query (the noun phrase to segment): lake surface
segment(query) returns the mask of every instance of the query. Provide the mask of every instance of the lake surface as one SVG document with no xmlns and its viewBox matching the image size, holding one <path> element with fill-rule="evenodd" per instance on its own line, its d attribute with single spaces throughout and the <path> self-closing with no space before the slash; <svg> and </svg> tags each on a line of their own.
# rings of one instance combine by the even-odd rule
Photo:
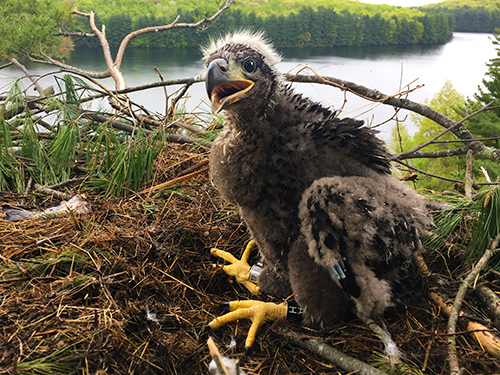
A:
<svg viewBox="0 0 500 375">
<path fill-rule="evenodd" d="M 403 87 L 410 84 L 412 88 L 422 84 L 424 86 L 409 94 L 409 99 L 418 102 L 431 97 L 442 88 L 447 80 L 451 80 L 455 88 L 465 96 L 472 96 L 477 90 L 487 70 L 487 62 L 496 56 L 495 47 L 492 42 L 493 36 L 489 34 L 455 33 L 453 39 L 445 45 L 431 46 L 378 46 L 302 49 L 286 49 L 280 50 L 284 58 L 277 68 L 282 72 L 296 72 L 307 65 L 323 76 L 331 76 L 363 85 L 389 95 L 396 93 Z M 166 80 L 196 76 L 202 72 L 201 53 L 196 49 L 175 50 L 169 49 L 128 49 L 122 64 L 122 71 L 129 87 L 160 81 L 154 69 L 155 65 Z M 394 113 L 392 107 L 379 104 L 373 104 L 348 93 L 343 115 L 361 118 L 374 126 L 392 117 Z M 315 84 L 293 83 L 296 90 L 326 105 L 338 108 L 344 103 L 344 94 L 339 89 Z M 106 69 L 101 49 L 84 49 L 74 52 L 70 64 L 92 71 L 102 71 Z M 132 94 L 131 98 L 149 109 L 163 113 L 165 109 L 165 98 L 162 87 Z M 186 102 L 186 110 L 208 111 L 206 94 L 203 82 L 192 86 L 189 91 L 190 98 Z M 0 70 L 0 91 L 5 91 L 5 84 L 23 75 L 15 66 Z M 33 75 L 41 75 L 55 70 L 53 67 L 31 63 L 26 65 Z M 382 138 L 388 139 L 393 121 L 379 128 Z M 115 87 L 111 78 L 99 82 L 110 88 Z M 180 86 L 167 88 L 169 96 L 173 94 Z M 400 111 L 398 119 L 403 119 L 407 113 Z M 44 78 L 42 84 L 50 84 L 50 78 Z M 306 74 L 311 73 L 306 68 L 302 73 Z"/>
</svg>

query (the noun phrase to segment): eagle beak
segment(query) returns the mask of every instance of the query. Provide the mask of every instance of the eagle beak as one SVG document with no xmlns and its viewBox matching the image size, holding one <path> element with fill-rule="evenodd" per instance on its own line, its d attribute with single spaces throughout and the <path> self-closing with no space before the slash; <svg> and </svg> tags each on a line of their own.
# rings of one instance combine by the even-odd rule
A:
<svg viewBox="0 0 500 375">
<path fill-rule="evenodd" d="M 246 79 L 241 75 L 237 73 L 231 73 L 229 70 L 229 65 L 227 61 L 223 59 L 216 59 L 210 63 L 206 76 L 206 85 L 207 93 L 212 103 L 211 110 L 213 114 L 218 114 L 221 110 L 225 109 L 232 104 L 240 100 L 253 87 L 254 82 Z"/>
</svg>

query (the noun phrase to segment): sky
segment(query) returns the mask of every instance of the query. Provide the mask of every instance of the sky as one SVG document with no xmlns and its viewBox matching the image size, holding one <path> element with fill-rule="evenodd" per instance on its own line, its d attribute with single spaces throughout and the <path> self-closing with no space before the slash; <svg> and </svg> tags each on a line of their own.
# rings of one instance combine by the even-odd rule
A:
<svg viewBox="0 0 500 375">
<path fill-rule="evenodd" d="M 444 0 L 361 0 L 359 1 L 368 3 L 377 4 L 386 4 L 390 5 L 407 6 L 420 6 L 443 1 Z"/>
</svg>

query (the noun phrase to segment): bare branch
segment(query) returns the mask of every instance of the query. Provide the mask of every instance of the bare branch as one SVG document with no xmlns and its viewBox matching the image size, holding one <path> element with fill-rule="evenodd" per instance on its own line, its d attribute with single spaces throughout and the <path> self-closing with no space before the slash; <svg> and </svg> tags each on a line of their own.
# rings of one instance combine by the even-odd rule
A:
<svg viewBox="0 0 500 375">
<path fill-rule="evenodd" d="M 456 183 L 463 184 L 463 181 L 433 174 L 422 170 L 412 166 L 410 164 L 397 160 L 396 162 L 410 169 L 427 176 L 427 177 L 431 177 L 436 178 L 447 181 Z M 474 184 L 473 186 L 477 191 L 479 184 Z"/>
<path fill-rule="evenodd" d="M 95 16 L 94 12 L 86 13 L 80 12 L 75 9 L 73 13 L 78 15 L 88 17 L 92 31 L 96 34 L 99 40 L 103 50 L 103 54 L 108 68 L 108 71 L 115 82 L 115 86 L 117 90 L 123 89 L 127 87 L 126 82 L 124 78 L 117 65 L 113 60 L 109 44 L 105 35 L 105 25 L 102 26 L 102 30 L 98 29 L 95 23 Z"/>
<path fill-rule="evenodd" d="M 49 64 L 57 66 L 66 71 L 76 74 L 89 77 L 96 79 L 102 79 L 110 77 L 111 73 L 109 71 L 99 72 L 94 72 L 86 71 L 77 67 L 63 63 L 50 57 L 42 52 L 42 56 L 47 60 L 41 60 L 33 58 L 30 58 L 31 61 L 39 63 Z"/>
<path fill-rule="evenodd" d="M 282 334 L 287 340 L 293 344 L 310 350 L 316 354 L 326 359 L 347 372 L 366 375 L 382 375 L 386 373 L 379 370 L 355 358 L 349 356 L 336 349 L 320 339 L 310 338 L 306 338 L 305 335 L 295 332 L 282 330 Z"/>
<path fill-rule="evenodd" d="M 450 373 L 454 375 L 458 374 L 460 370 L 459 369 L 458 360 L 456 350 L 456 339 L 455 341 L 456 326 L 465 294 L 480 272 L 484 267 L 493 253 L 497 252 L 497 247 L 500 240 L 500 234 L 490 242 L 490 246 L 486 249 L 483 255 L 474 268 L 461 284 L 457 293 L 455 299 L 449 318 L 448 323 L 447 332 L 450 336 L 448 337 L 449 347 L 449 357 L 448 357 L 450 368 Z"/>
<path fill-rule="evenodd" d="M 13 58 L 12 57 L 11 62 L 24 72 L 29 79 L 31 80 L 35 87 L 41 97 L 45 97 L 44 91 L 40 84 L 34 78 L 24 65 L 23 65 L 16 60 L 18 59 Z"/>
<path fill-rule="evenodd" d="M 219 7 L 216 13 L 212 16 L 208 18 L 204 18 L 196 23 L 178 23 L 180 16 L 177 16 L 175 20 L 171 23 L 167 25 L 160 26 L 156 26 L 148 27 L 134 31 L 128 34 L 122 41 L 116 56 L 115 63 L 117 69 L 120 69 L 125 49 L 129 41 L 135 37 L 147 33 L 152 32 L 156 32 L 180 28 L 198 28 L 204 24 L 211 22 L 215 20 L 227 9 L 231 6 L 234 0 L 226 0 L 225 4 L 221 7 Z"/>
<path fill-rule="evenodd" d="M 438 139 L 442 136 L 458 127 L 466 121 L 472 117 L 488 109 L 492 105 L 493 101 L 492 101 L 479 110 L 471 114 L 468 114 L 463 118 L 461 120 L 450 126 L 426 142 L 419 145 L 412 150 L 395 155 L 390 158 L 390 160 L 402 159 L 406 158 L 413 153 L 429 145 L 434 141 Z"/>
<path fill-rule="evenodd" d="M 392 161 L 398 161 L 403 159 L 430 158 L 438 158 L 465 155 L 469 149 L 469 148 L 465 146 L 463 147 L 457 148 L 449 150 L 436 151 L 432 152 L 423 152 L 417 151 L 405 156 L 401 158 L 397 155 L 388 158 Z"/>
<path fill-rule="evenodd" d="M 495 137 L 481 138 L 477 138 L 469 140 L 466 139 L 462 140 L 456 140 L 458 139 L 452 140 L 448 140 L 436 141 L 438 140 L 431 142 L 434 144 L 440 144 L 459 143 L 465 143 L 473 141 L 487 141 L 498 140 L 500 139 L 500 135 Z M 489 109 L 495 109 L 500 108 L 500 107 L 492 107 Z"/>
<path fill-rule="evenodd" d="M 127 45 L 130 40 L 135 37 L 146 33 L 181 28 L 199 28 L 203 25 L 211 22 L 217 19 L 224 11 L 230 7 L 234 0 L 226 0 L 225 4 L 221 8 L 220 6 L 215 14 L 208 18 L 206 17 L 195 23 L 178 23 L 180 16 L 177 16 L 173 22 L 167 25 L 148 27 L 131 32 L 123 39 L 121 43 L 114 61 L 111 54 L 110 47 L 105 34 L 105 26 L 103 25 L 101 30 L 98 29 L 95 24 L 95 16 L 94 12 L 86 13 L 78 11 L 75 7 L 73 14 L 89 18 L 91 29 L 98 38 L 103 49 L 104 56 L 109 73 L 115 82 L 115 86 L 117 90 L 121 90 L 127 87 L 125 79 L 120 69 L 124 53 Z M 73 68 L 64 67 L 70 71 L 75 72 Z M 57 66 L 61 66 L 60 64 L 56 64 Z"/>
</svg>

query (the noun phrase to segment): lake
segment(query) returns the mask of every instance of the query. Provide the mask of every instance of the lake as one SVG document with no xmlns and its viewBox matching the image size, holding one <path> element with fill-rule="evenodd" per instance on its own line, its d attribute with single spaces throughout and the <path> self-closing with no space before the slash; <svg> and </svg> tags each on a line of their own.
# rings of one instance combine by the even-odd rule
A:
<svg viewBox="0 0 500 375">
<path fill-rule="evenodd" d="M 301 49 L 286 49 L 280 50 L 284 58 L 277 68 L 282 72 L 296 72 L 307 65 L 323 76 L 331 76 L 357 83 L 389 95 L 398 92 L 400 88 L 409 84 L 413 87 L 424 85 L 408 95 L 410 100 L 421 102 L 427 98 L 431 98 L 444 84 L 447 80 L 451 80 L 455 88 L 465 96 L 472 96 L 477 90 L 487 70 L 487 62 L 497 55 L 490 34 L 455 33 L 451 41 L 445 45 L 389 46 L 377 46 Z M 159 79 L 154 67 L 158 68 L 165 80 L 195 76 L 202 71 L 201 55 L 198 49 L 173 50 L 169 49 L 127 49 L 122 66 L 122 71 L 129 87 L 158 81 Z M 373 126 L 381 123 L 393 116 L 394 110 L 389 106 L 378 104 L 372 104 L 349 93 L 344 110 L 344 116 L 357 117 L 366 121 Z M 344 93 L 335 88 L 314 84 L 294 83 L 295 88 L 306 95 L 329 106 L 338 108 L 344 103 Z M 85 70 L 98 71 L 106 70 L 101 49 L 85 49 L 74 52 L 70 63 Z M 165 99 L 162 87 L 150 90 L 131 94 L 132 100 L 144 105 L 149 109 L 164 113 Z M 186 110 L 208 110 L 204 83 L 198 83 L 189 89 L 190 98 L 186 102 Z M 0 91 L 5 91 L 5 82 L 10 82 L 23 75 L 15 66 L 0 70 Z M 27 67 L 34 75 L 42 75 L 55 69 L 44 65 L 29 63 Z M 380 127 L 381 137 L 387 140 L 390 134 L 390 129 L 394 122 L 392 121 Z M 109 88 L 115 87 L 111 79 L 99 81 Z M 179 87 L 168 87 L 168 94 L 172 95 Z M 401 121 L 407 114 L 402 110 L 398 116 Z M 50 85 L 48 78 L 41 82 Z M 305 74 L 311 72 L 306 69 L 301 73 Z"/>
</svg>

